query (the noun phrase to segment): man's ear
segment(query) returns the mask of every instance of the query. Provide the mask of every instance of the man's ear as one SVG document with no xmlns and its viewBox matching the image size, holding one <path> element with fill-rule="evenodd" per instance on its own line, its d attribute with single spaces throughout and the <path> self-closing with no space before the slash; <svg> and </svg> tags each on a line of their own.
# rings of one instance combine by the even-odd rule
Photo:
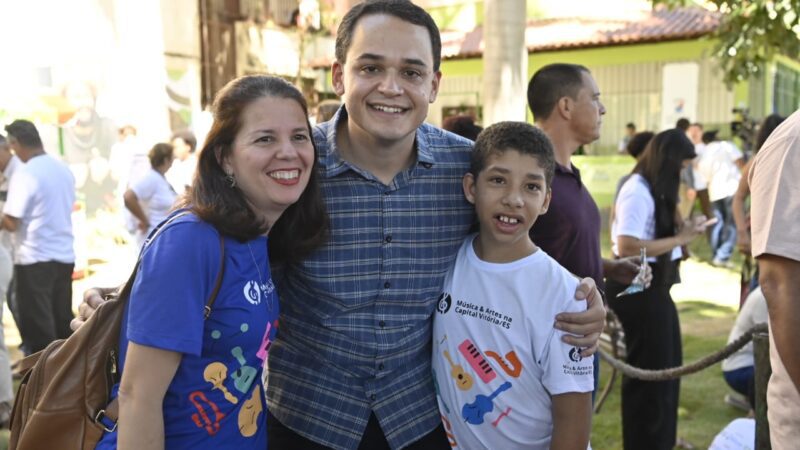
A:
<svg viewBox="0 0 800 450">
<path fill-rule="evenodd" d="M 475 203 L 475 177 L 470 173 L 466 173 L 462 179 L 462 187 L 466 198 L 468 202 L 474 205 Z"/>
<path fill-rule="evenodd" d="M 561 117 L 566 120 L 570 120 L 573 107 L 573 101 L 569 96 L 564 96 L 559 99 L 555 106 L 556 112 Z"/>
<path fill-rule="evenodd" d="M 432 87 L 431 92 L 429 98 L 429 103 L 434 103 L 437 97 L 441 79 L 442 74 L 440 70 L 434 73 L 432 83 Z"/>
<path fill-rule="evenodd" d="M 332 76 L 332 83 L 335 93 L 340 97 L 345 93 L 344 80 L 344 64 L 338 61 L 334 61 L 331 68 Z"/>
</svg>

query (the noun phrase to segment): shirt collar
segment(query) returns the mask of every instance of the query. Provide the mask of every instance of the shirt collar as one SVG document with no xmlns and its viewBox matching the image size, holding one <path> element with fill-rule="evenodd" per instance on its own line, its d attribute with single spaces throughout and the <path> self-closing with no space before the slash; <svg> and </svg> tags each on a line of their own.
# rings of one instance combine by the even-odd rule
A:
<svg viewBox="0 0 800 450">
<path fill-rule="evenodd" d="M 556 164 L 555 172 L 571 177 L 577 180 L 578 183 L 581 183 L 581 179 L 580 170 L 576 167 L 570 162 L 571 170 L 557 163 Z"/>
<path fill-rule="evenodd" d="M 337 130 L 340 122 L 348 120 L 347 110 L 343 104 L 337 111 L 333 117 L 328 121 L 317 125 L 317 132 L 321 133 L 324 140 L 324 144 L 318 148 L 320 155 L 320 164 L 328 176 L 335 176 L 340 174 L 349 169 L 354 169 L 353 166 L 342 158 L 337 145 Z M 433 153 L 430 149 L 429 137 L 428 136 L 430 125 L 422 124 L 416 131 L 415 142 L 417 157 L 417 164 L 420 164 L 428 168 L 437 162 Z"/>
</svg>

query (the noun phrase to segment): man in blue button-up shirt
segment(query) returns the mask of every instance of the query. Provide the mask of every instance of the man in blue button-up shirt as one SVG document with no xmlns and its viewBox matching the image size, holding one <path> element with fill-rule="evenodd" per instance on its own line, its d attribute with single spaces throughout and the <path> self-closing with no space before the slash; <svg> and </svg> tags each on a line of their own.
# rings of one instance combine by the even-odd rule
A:
<svg viewBox="0 0 800 450">
<path fill-rule="evenodd" d="M 464 200 L 461 181 L 468 168 L 472 142 L 422 122 L 439 89 L 441 44 L 438 29 L 427 12 L 407 1 L 379 0 L 357 4 L 342 20 L 336 39 L 336 61 L 332 66 L 333 85 L 345 103 L 333 119 L 316 127 L 314 137 L 319 152 L 320 180 L 331 223 L 330 241 L 302 263 L 275 275 L 281 297 L 280 330 L 270 349 L 267 374 L 268 431 L 269 447 L 277 449 L 450 449 L 436 404 L 430 364 L 432 314 L 447 270 L 474 219 L 472 206 Z M 570 343 L 586 348 L 585 356 L 594 352 L 606 312 L 591 280 L 582 283 L 580 298 L 590 291 L 591 310 L 559 318 L 560 327 L 575 334 Z M 101 298 L 91 295 L 79 310 L 84 317 Z"/>
<path fill-rule="evenodd" d="M 336 61 L 332 66 L 333 86 L 346 104 L 331 121 L 318 125 L 314 136 L 320 155 L 321 184 L 331 220 L 331 237 L 328 243 L 300 265 L 289 270 L 278 287 L 282 300 L 281 329 L 270 351 L 267 394 L 270 417 L 270 444 L 282 448 L 448 448 L 435 400 L 430 363 L 431 316 L 446 273 L 474 219 L 472 206 L 464 199 L 461 181 L 468 168 L 472 142 L 423 123 L 430 103 L 435 100 L 441 76 L 439 32 L 429 15 L 409 2 L 384 2 L 358 4 L 344 17 L 337 36 Z M 602 309 L 597 301 L 597 310 L 587 314 L 597 323 L 591 332 L 602 329 Z"/>
</svg>

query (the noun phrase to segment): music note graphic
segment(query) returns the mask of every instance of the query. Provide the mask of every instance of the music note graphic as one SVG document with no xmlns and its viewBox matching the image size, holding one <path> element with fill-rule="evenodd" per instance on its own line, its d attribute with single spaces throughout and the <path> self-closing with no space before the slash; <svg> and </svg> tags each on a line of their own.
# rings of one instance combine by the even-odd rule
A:
<svg viewBox="0 0 800 450">
<path fill-rule="evenodd" d="M 485 359 L 477 348 L 469 339 L 465 339 L 458 347 L 459 350 L 484 383 L 488 383 L 496 378 L 496 374 L 489 363 Z"/>
<path fill-rule="evenodd" d="M 471 376 L 465 372 L 462 366 L 454 364 L 452 360 L 448 351 L 444 349 L 444 356 L 448 361 L 451 367 L 451 372 L 450 374 L 456 383 L 456 386 L 460 389 L 465 391 L 470 389 L 473 385 L 473 380 Z"/>
<path fill-rule="evenodd" d="M 485 355 L 490 358 L 494 359 L 505 373 L 515 378 L 519 377 L 523 368 L 522 364 L 515 352 L 513 350 L 505 354 L 505 357 L 508 361 L 508 363 L 497 353 L 493 351 L 486 351 Z"/>
<path fill-rule="evenodd" d="M 485 414 L 492 411 L 494 407 L 492 402 L 495 397 L 504 391 L 512 387 L 511 382 L 505 382 L 499 387 L 489 396 L 479 394 L 474 402 L 464 405 L 462 409 L 462 416 L 466 422 L 475 425 L 483 424 Z"/>
</svg>

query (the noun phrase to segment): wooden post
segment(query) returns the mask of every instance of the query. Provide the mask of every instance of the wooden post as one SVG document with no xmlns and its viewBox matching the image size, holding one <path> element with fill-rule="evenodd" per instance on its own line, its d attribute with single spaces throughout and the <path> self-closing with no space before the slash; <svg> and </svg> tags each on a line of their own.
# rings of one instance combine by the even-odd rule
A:
<svg viewBox="0 0 800 450">
<path fill-rule="evenodd" d="M 755 450 L 771 450 L 769 430 L 769 425 L 767 415 L 767 403 L 766 396 L 768 383 L 771 373 L 769 345 L 769 334 L 761 332 L 753 334 L 753 345 L 755 364 L 755 378 L 754 382 L 755 396 L 755 413 L 756 427 Z"/>
</svg>

